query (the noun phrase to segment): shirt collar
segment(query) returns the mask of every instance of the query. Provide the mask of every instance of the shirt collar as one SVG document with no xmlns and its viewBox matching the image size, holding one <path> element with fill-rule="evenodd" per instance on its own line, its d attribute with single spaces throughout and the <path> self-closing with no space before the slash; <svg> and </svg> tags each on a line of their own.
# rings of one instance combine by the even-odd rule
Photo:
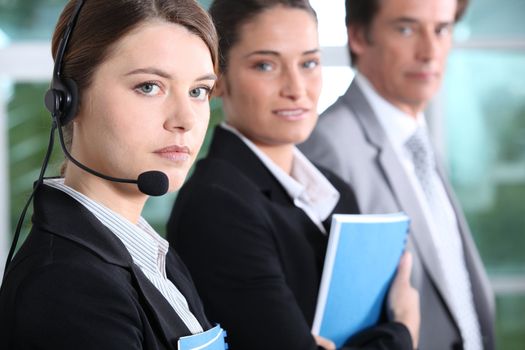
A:
<svg viewBox="0 0 525 350">
<path fill-rule="evenodd" d="M 397 147 L 402 148 L 406 142 L 415 132 L 418 127 L 426 128 L 425 118 L 422 112 L 415 119 L 392 104 L 378 94 L 368 79 L 363 75 L 358 73 L 355 77 L 356 81 L 372 108 L 391 143 Z"/>
<path fill-rule="evenodd" d="M 165 277 L 165 257 L 169 248 L 169 243 L 159 235 L 155 231 L 147 222 L 143 217 L 140 217 L 136 225 L 121 215 L 115 212 L 109 208 L 95 201 L 83 194 L 64 184 L 64 178 L 57 178 L 55 179 L 46 179 L 45 184 L 60 190 L 71 196 L 89 210 L 104 225 L 120 239 L 130 254 L 134 263 L 142 269 L 147 269 L 151 271 L 158 271 Z"/>
<path fill-rule="evenodd" d="M 220 126 L 231 132 L 237 136 L 250 148 L 283 187 L 293 201 L 299 200 L 307 204 L 311 209 L 315 211 L 321 221 L 324 221 L 332 212 L 340 198 L 340 194 L 335 188 L 317 168 L 294 146 L 293 161 L 291 174 L 288 174 L 278 166 L 252 142 L 231 125 L 223 122 Z"/>
</svg>

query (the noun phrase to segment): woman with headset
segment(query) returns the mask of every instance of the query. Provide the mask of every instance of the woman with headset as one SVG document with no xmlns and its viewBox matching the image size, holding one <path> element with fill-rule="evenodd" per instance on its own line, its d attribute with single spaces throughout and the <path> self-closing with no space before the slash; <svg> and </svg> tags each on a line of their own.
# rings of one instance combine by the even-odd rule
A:
<svg viewBox="0 0 525 350">
<path fill-rule="evenodd" d="M 33 225 L 30 234 L 6 270 L 0 293 L 0 348 L 9 349 L 177 349 L 181 337 L 200 334 L 212 328 L 206 317 L 190 276 L 178 256 L 140 215 L 149 194 L 157 195 L 176 190 L 181 186 L 202 144 L 209 118 L 209 95 L 216 81 L 217 43 L 215 30 L 206 12 L 193 0 L 70 0 L 60 16 L 52 40 L 55 69 L 50 91 L 46 95 L 46 106 L 50 109 L 68 160 L 60 178 L 39 180 L 35 191 Z"/>
<path fill-rule="evenodd" d="M 327 243 L 331 213 L 354 213 L 358 210 L 351 188 L 326 169 L 317 168 L 308 161 L 295 146 L 309 136 L 317 120 L 317 103 L 321 88 L 320 54 L 315 13 L 306 0 L 215 0 L 209 8 L 220 38 L 220 75 L 215 92 L 222 100 L 226 122 L 215 130 L 208 156 L 199 162 L 192 176 L 178 194 L 168 227 L 168 238 L 177 248 L 193 276 L 209 317 L 228 329 L 230 347 L 238 349 L 302 350 L 334 347 L 329 340 L 312 336 L 311 331 Z M 419 301 L 417 291 L 410 286 L 410 256 L 404 256 L 389 295 L 389 307 L 392 312 L 392 322 L 384 322 L 360 333 L 346 344 L 347 349 L 411 349 L 417 347 L 419 320 Z"/>
</svg>

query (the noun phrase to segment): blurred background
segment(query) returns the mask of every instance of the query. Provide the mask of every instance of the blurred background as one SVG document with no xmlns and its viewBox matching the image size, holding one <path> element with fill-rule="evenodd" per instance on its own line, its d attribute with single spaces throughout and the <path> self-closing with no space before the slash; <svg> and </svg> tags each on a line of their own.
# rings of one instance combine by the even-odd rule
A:
<svg viewBox="0 0 525 350">
<path fill-rule="evenodd" d="M 525 47 L 525 0 L 471 0 L 466 16 L 455 28 L 455 47 L 449 59 L 447 74 L 441 90 L 428 109 L 427 115 L 438 150 L 445 159 L 451 180 L 465 211 L 497 297 L 497 334 L 498 350 L 525 350 Z M 48 140 L 51 119 L 43 106 L 43 95 L 49 83 L 52 67 L 49 41 L 58 16 L 66 0 L 0 0 L 0 269 L 1 273 L 19 215 L 39 171 Z M 324 88 L 319 107 L 320 112 L 344 93 L 354 74 L 348 64 L 343 0 L 311 0 L 312 4 L 318 13 L 320 36 L 323 55 Z M 162 235 L 165 231 L 165 223 L 176 193 L 148 201 L 144 215 Z M 47 176 L 57 175 L 63 157 L 57 144 Z M 213 100 L 211 126 L 222 120 L 220 102 Z M 27 214 L 23 237 L 27 234 L 31 212 Z M 206 153 L 208 139 L 200 153 Z M 201 0 L 206 8 L 211 1 Z"/>
</svg>

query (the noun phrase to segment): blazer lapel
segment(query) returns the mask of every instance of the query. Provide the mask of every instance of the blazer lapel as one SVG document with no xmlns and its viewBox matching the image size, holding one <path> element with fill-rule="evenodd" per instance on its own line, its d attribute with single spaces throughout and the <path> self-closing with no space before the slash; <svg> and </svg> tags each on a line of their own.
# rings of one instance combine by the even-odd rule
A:
<svg viewBox="0 0 525 350">
<path fill-rule="evenodd" d="M 216 126 L 213 139 L 208 157 L 222 159 L 232 164 L 237 168 L 258 187 L 260 191 L 273 201 L 282 204 L 289 205 L 292 201 L 285 190 L 261 161 L 253 152 L 238 136 L 219 126 Z"/>
<path fill-rule="evenodd" d="M 182 335 L 188 335 L 191 333 L 187 327 L 181 319 L 176 313 L 173 308 L 156 287 L 150 282 L 137 265 L 132 264 L 131 267 L 132 276 L 136 285 L 138 286 L 137 291 L 139 294 L 143 305 L 149 312 L 150 316 L 155 323 L 158 335 L 162 334 L 162 338 L 168 343 L 171 341 L 175 340 Z M 171 344 L 172 346 L 177 344 Z"/>
<path fill-rule="evenodd" d="M 185 297 L 190 310 L 205 330 L 211 328 L 211 326 L 204 312 L 203 306 L 197 293 L 196 289 L 188 271 L 185 266 L 176 253 L 171 249 L 167 257 L 167 267 L 166 265 L 168 279 L 174 284 Z"/>
<path fill-rule="evenodd" d="M 96 254 L 102 259 L 108 263 L 120 266 L 129 271 L 142 304 L 149 313 L 152 321 L 156 322 L 155 330 L 160 338 L 161 333 L 166 343 L 183 335 L 191 333 L 169 303 L 133 262 L 132 258 L 122 242 L 86 208 L 72 197 L 57 189 L 42 184 L 35 197 L 35 208 L 39 206 L 34 215 L 33 220 L 34 224 L 39 226 L 48 231 L 73 241 L 85 247 Z M 183 295 L 190 295 L 191 286 L 181 282 Z M 47 218 L 57 218 L 51 221 Z M 193 303 L 192 298 L 187 298 Z M 206 326 L 207 322 L 200 325 Z M 182 279 L 176 279 L 175 283 Z"/>
<path fill-rule="evenodd" d="M 370 105 L 355 81 L 350 87 L 345 97 L 346 103 L 356 116 L 369 142 L 378 152 L 377 161 L 400 207 L 410 216 L 410 240 L 416 249 L 424 267 L 428 272 L 455 319 L 450 295 L 444 286 L 446 285 L 443 273 L 441 269 L 437 254 L 433 246 L 430 234 L 430 228 L 424 218 L 424 214 L 415 194 L 399 160 Z"/>
<path fill-rule="evenodd" d="M 284 188 L 262 162 L 253 152 L 238 136 L 219 126 L 216 126 L 208 158 L 219 158 L 228 162 L 236 167 L 242 173 L 256 186 L 261 193 L 276 205 L 280 206 L 283 212 L 287 212 L 292 216 L 299 214 L 292 200 Z M 303 215 L 309 219 L 306 220 L 312 229 L 307 231 L 311 232 L 317 232 L 323 241 L 325 236 L 312 220 L 301 210 L 299 215 Z M 319 237 L 310 237 L 310 239 L 319 239 Z"/>
</svg>

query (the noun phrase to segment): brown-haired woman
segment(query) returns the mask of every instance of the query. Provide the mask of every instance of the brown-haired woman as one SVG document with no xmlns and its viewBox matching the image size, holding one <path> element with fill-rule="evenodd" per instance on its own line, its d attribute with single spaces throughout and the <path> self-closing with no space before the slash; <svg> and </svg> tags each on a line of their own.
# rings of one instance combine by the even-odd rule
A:
<svg viewBox="0 0 525 350">
<path fill-rule="evenodd" d="M 63 178 L 46 180 L 38 186 L 35 196 L 33 226 L 28 238 L 8 267 L 0 293 L 0 340 L 2 349 L 177 349 L 179 337 L 199 334 L 211 328 L 187 270 L 176 254 L 140 215 L 148 196 L 134 184 L 109 181 L 82 169 L 73 162 L 67 162 Z M 168 191 L 177 190 L 183 182 L 202 144 L 209 117 L 209 95 L 215 84 L 215 67 L 217 63 L 217 41 L 214 27 L 206 12 L 193 0 L 70 0 L 60 17 L 53 38 L 52 53 L 57 60 L 61 40 L 71 19 L 78 13 L 59 70 L 61 81 L 74 80 L 78 88 L 78 101 L 69 105 L 67 99 L 50 99 L 55 123 L 66 123 L 70 133 L 69 152 L 79 163 L 102 174 L 116 178 L 137 179 L 138 175 L 152 170 L 164 173 L 169 181 Z M 60 119 L 65 110 L 72 112 L 72 121 Z"/>
<path fill-rule="evenodd" d="M 309 136 L 317 120 L 317 103 L 321 88 L 320 54 L 315 13 L 306 0 L 216 0 L 211 5 L 210 12 L 218 30 L 221 56 L 220 75 L 216 91 L 222 100 L 226 123 L 215 130 L 208 157 L 198 163 L 194 173 L 178 194 L 168 227 L 168 238 L 177 248 L 191 272 L 209 316 L 228 330 L 231 349 L 277 349 L 296 350 L 317 349 L 318 345 L 331 348 L 329 341 L 311 336 L 311 332 L 326 248 L 331 213 L 354 213 L 358 211 L 352 190 L 341 180 L 326 169 L 316 168 L 294 147 Z M 393 322 L 386 322 L 360 333 L 345 345 L 349 348 L 384 349 L 410 349 L 417 344 L 419 322 L 418 293 L 409 285 L 410 258 L 405 255 L 389 295 Z"/>
</svg>

